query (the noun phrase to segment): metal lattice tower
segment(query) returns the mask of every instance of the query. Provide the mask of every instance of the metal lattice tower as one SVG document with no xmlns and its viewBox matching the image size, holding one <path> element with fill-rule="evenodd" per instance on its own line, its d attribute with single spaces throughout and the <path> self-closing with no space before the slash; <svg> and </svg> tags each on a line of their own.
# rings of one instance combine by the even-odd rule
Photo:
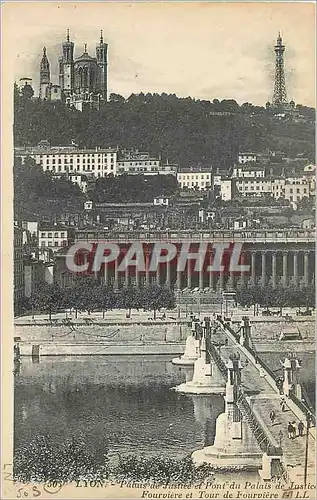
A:
<svg viewBox="0 0 317 500">
<path fill-rule="evenodd" d="M 287 103 L 287 94 L 285 81 L 284 64 L 284 57 L 285 45 L 283 45 L 282 38 L 279 32 L 277 39 L 277 44 L 273 47 L 276 55 L 275 70 L 275 80 L 273 97 L 272 101 L 274 106 L 282 105 Z"/>
</svg>

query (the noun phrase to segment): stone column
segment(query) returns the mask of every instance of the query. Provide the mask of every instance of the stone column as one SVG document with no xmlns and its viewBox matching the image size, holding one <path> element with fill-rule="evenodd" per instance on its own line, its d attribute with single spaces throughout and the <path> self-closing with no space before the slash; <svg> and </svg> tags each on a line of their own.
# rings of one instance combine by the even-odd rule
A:
<svg viewBox="0 0 317 500">
<path fill-rule="evenodd" d="M 307 285 L 308 285 L 309 277 L 309 269 L 308 252 L 304 252 L 304 284 Z"/>
<path fill-rule="evenodd" d="M 247 259 L 246 255 L 247 256 L 246 252 L 242 251 L 241 254 L 241 260 L 240 258 L 241 265 L 246 265 Z M 243 287 L 245 285 L 246 271 L 245 271 L 241 272 L 240 282 Z"/>
<path fill-rule="evenodd" d="M 224 280 L 225 276 L 224 275 L 224 271 L 220 271 L 219 284 L 219 289 L 222 291 L 224 288 Z"/>
<path fill-rule="evenodd" d="M 114 266 L 114 289 L 117 290 L 118 288 L 118 264 L 117 259 L 115 259 Z"/>
<path fill-rule="evenodd" d="M 261 269 L 261 282 L 264 287 L 266 284 L 266 251 L 262 252 L 261 257 L 262 262 Z"/>
<path fill-rule="evenodd" d="M 176 267 L 176 289 L 179 290 L 181 289 L 182 275 L 182 271 L 178 270 L 177 269 Z M 178 257 L 179 259 L 179 256 Z"/>
<path fill-rule="evenodd" d="M 199 256 L 199 266 L 202 265 L 202 269 L 200 270 L 199 271 L 199 289 L 202 290 L 203 288 L 203 265 L 204 263 L 202 262 L 203 260 L 201 256 Z"/>
<path fill-rule="evenodd" d="M 287 279 L 288 281 L 287 272 L 287 252 L 284 252 L 283 255 L 283 284 L 286 285 L 287 285 Z"/>
<path fill-rule="evenodd" d="M 108 265 L 105 261 L 104 266 L 104 282 L 107 287 L 108 284 Z"/>
<path fill-rule="evenodd" d="M 212 291 L 214 287 L 214 274 L 211 270 L 211 272 L 209 272 L 209 287 Z M 209 254 L 209 264 L 210 266 L 212 265 L 213 255 L 211 251 Z"/>
<path fill-rule="evenodd" d="M 273 287 L 276 287 L 276 276 L 277 278 L 276 269 L 276 260 L 277 256 L 276 252 L 273 252 L 272 255 L 272 281 Z"/>
<path fill-rule="evenodd" d="M 293 269 L 294 283 L 297 287 L 298 283 L 298 255 L 297 251 L 294 251 L 293 258 Z"/>
<path fill-rule="evenodd" d="M 165 281 L 166 286 L 170 288 L 171 286 L 171 271 L 170 273 L 171 269 L 170 268 L 171 264 L 169 260 L 166 264 L 166 283 Z"/>
<path fill-rule="evenodd" d="M 251 252 L 251 280 L 253 285 L 257 284 L 256 283 L 256 277 L 255 262 L 256 252 Z"/>
<path fill-rule="evenodd" d="M 192 283 L 191 269 L 190 262 L 192 261 L 188 260 L 187 263 L 187 286 L 190 290 L 192 286 Z"/>
<path fill-rule="evenodd" d="M 146 278 L 145 283 L 146 281 L 146 286 L 148 286 L 150 282 L 149 277 L 150 279 L 149 272 L 149 266 L 150 258 L 149 253 L 150 252 L 146 251 L 145 258 L 145 266 Z"/>
<path fill-rule="evenodd" d="M 128 266 L 126 266 L 125 273 L 125 286 L 127 287 L 129 284 L 129 271 Z"/>
<path fill-rule="evenodd" d="M 157 285 L 160 285 L 160 264 L 157 265 L 156 274 L 156 279 Z"/>
<path fill-rule="evenodd" d="M 140 285 L 140 277 L 138 267 L 137 265 L 135 268 L 135 282 L 137 287 L 141 286 Z"/>
</svg>

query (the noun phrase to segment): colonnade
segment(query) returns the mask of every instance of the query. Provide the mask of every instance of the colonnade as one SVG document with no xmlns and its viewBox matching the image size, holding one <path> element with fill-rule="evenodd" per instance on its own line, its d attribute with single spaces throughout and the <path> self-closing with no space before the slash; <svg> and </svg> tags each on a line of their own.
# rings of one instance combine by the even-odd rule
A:
<svg viewBox="0 0 317 500">
<path fill-rule="evenodd" d="M 240 264 L 249 264 L 250 271 L 241 273 L 221 271 L 217 273 L 206 272 L 206 266 L 212 264 L 213 256 L 211 252 L 207 254 L 205 261 L 205 269 L 194 273 L 192 266 L 186 266 L 185 271 L 178 271 L 173 262 L 168 262 L 152 272 L 149 271 L 150 253 L 145 254 L 145 272 L 131 271 L 127 267 L 124 272 L 118 272 L 118 262 L 113 263 L 111 271 L 105 265 L 104 274 L 104 282 L 113 285 L 115 289 L 132 284 L 138 286 L 142 286 L 156 283 L 180 290 L 185 288 L 191 290 L 195 288 L 202 290 L 208 288 L 212 290 L 233 290 L 245 285 L 252 285 L 259 284 L 263 286 L 270 285 L 274 287 L 281 285 L 286 286 L 290 284 L 298 287 L 302 287 L 314 282 L 315 277 L 314 254 L 313 250 L 272 250 L 252 249 L 244 252 L 241 256 Z"/>
</svg>

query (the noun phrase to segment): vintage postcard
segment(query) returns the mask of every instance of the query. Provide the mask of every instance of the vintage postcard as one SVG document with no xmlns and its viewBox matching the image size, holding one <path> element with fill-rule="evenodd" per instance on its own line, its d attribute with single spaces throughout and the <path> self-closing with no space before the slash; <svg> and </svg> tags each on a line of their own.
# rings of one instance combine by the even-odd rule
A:
<svg viewBox="0 0 317 500">
<path fill-rule="evenodd" d="M 2 359 L 1 498 L 30 498 L 249 499 L 316 499 L 315 336 L 315 210 L 316 188 L 315 131 L 315 2 L 2 2 Z"/>
</svg>

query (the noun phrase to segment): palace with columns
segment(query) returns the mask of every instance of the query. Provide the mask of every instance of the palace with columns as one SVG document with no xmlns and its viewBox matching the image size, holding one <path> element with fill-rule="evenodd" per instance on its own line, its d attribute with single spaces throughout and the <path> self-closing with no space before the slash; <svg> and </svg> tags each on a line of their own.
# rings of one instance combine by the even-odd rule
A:
<svg viewBox="0 0 317 500">
<path fill-rule="evenodd" d="M 118 244 L 122 249 L 122 254 L 132 242 L 142 242 L 145 248 L 156 242 L 168 242 L 176 244 L 185 243 L 191 243 L 190 252 L 197 252 L 197 246 L 201 243 L 242 243 L 242 250 L 240 263 L 250 265 L 250 272 L 239 275 L 235 272 L 228 272 L 209 273 L 203 270 L 195 273 L 193 259 L 190 265 L 186 265 L 185 271 L 177 271 L 175 264 L 171 262 L 162 265 L 154 272 L 149 272 L 149 266 L 151 255 L 150 249 L 145 255 L 146 267 L 145 272 L 135 272 L 134 265 L 122 272 L 118 271 L 118 261 L 103 268 L 95 276 L 116 289 L 129 285 L 143 286 L 152 283 L 164 284 L 176 290 L 195 290 L 216 291 L 235 290 L 245 285 L 258 284 L 276 286 L 281 285 L 285 286 L 292 285 L 301 288 L 313 283 L 315 279 L 315 230 L 268 230 L 247 232 L 235 231 L 192 232 L 188 231 L 175 232 L 157 231 L 152 233 L 132 232 L 119 232 L 99 231 L 93 230 L 78 230 L 75 234 L 75 242 L 92 243 L 111 242 Z M 66 248 L 56 252 L 56 279 L 63 286 L 67 286 L 72 280 L 74 276 L 67 270 L 65 260 L 67 252 Z M 205 264 L 212 264 L 214 254 L 212 248 L 206 252 Z"/>
</svg>

